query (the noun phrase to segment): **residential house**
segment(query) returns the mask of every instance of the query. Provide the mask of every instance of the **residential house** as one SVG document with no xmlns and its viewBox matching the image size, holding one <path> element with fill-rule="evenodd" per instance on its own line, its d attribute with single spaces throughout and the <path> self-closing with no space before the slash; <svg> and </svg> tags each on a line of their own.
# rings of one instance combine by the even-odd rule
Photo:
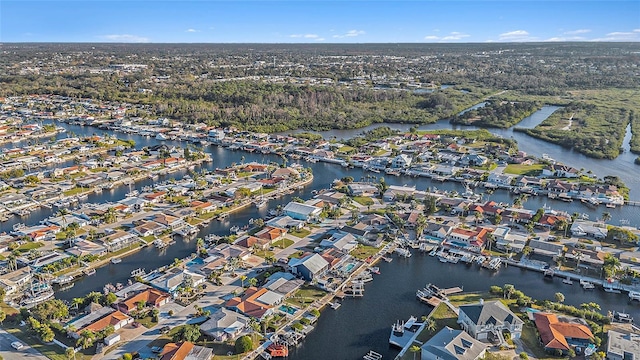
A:
<svg viewBox="0 0 640 360">
<path fill-rule="evenodd" d="M 213 358 L 213 349 L 211 348 L 195 345 L 193 343 L 185 341 L 186 342 L 174 343 L 167 343 L 160 354 L 160 360 L 209 360 Z"/>
<path fill-rule="evenodd" d="M 433 336 L 421 346 L 420 360 L 478 360 L 484 358 L 486 351 L 486 345 L 475 339 L 465 332 L 461 330 L 456 330 L 446 326 Z"/>
<path fill-rule="evenodd" d="M 298 220 L 307 221 L 311 221 L 318 218 L 318 217 L 322 211 L 322 209 L 318 207 L 301 203 L 293 202 L 289 202 L 283 209 L 284 214 L 294 219 Z"/>
<path fill-rule="evenodd" d="M 597 239 L 605 239 L 607 235 L 608 231 L 605 224 L 586 220 L 580 220 L 576 219 L 572 224 L 570 230 L 572 235 L 577 237 L 584 236 L 591 237 Z"/>
<path fill-rule="evenodd" d="M 166 228 L 166 227 L 159 223 L 152 221 L 147 221 L 131 229 L 131 231 L 141 237 L 143 237 L 161 234 Z"/>
<path fill-rule="evenodd" d="M 479 227 L 473 230 L 458 228 L 454 228 L 449 234 L 446 240 L 448 244 L 449 243 L 455 246 L 475 248 L 476 249 L 481 249 L 485 243 L 486 237 L 489 232 L 486 228 Z"/>
<path fill-rule="evenodd" d="M 107 248 L 104 246 L 88 240 L 81 239 L 73 242 L 73 246 L 65 250 L 65 252 L 77 257 L 88 255 L 101 256 L 107 254 Z"/>
<path fill-rule="evenodd" d="M 481 166 L 487 163 L 488 159 L 484 156 L 476 154 L 470 154 L 463 156 L 460 158 L 460 162 L 462 165 L 469 166 Z"/>
<path fill-rule="evenodd" d="M 507 330 L 511 335 L 512 340 L 520 338 L 524 322 L 519 318 L 500 301 L 492 301 L 488 302 L 480 301 L 479 303 L 459 306 L 458 324 L 459 322 L 462 328 L 477 340 L 483 340 L 502 339 L 502 333 Z"/>
<path fill-rule="evenodd" d="M 329 263 L 321 255 L 317 254 L 309 254 L 305 256 L 300 258 L 291 258 L 288 264 L 290 268 L 292 273 L 300 276 L 304 278 L 305 280 L 310 281 L 321 276 L 323 274 L 329 269 Z"/>
<path fill-rule="evenodd" d="M 493 172 L 488 175 L 487 180 L 488 183 L 491 184 L 498 186 L 510 186 L 514 178 L 512 175 L 505 174 L 499 173 L 493 173 Z"/>
<path fill-rule="evenodd" d="M 292 296 L 298 289 L 304 285 L 304 281 L 300 279 L 295 278 L 294 274 L 283 272 L 278 272 L 273 274 L 267 278 L 265 285 L 262 286 L 267 289 L 275 292 L 282 295 L 285 298 Z"/>
<path fill-rule="evenodd" d="M 624 332 L 616 330 L 609 330 L 607 339 L 606 358 L 608 360 L 636 360 L 640 359 L 640 333 L 627 331 Z"/>
<path fill-rule="evenodd" d="M 412 160 L 411 156 L 410 156 L 406 154 L 400 154 L 393 158 L 391 166 L 392 168 L 401 169 L 407 168 L 411 166 Z"/>
<path fill-rule="evenodd" d="M 172 293 L 179 287 L 187 283 L 192 287 L 198 286 L 206 280 L 205 276 L 185 269 L 174 268 L 169 270 L 161 276 L 156 278 L 151 281 L 151 285 L 166 292 Z"/>
<path fill-rule="evenodd" d="M 166 227 L 174 230 L 180 228 L 186 224 L 183 219 L 173 216 L 165 214 L 157 214 L 152 220 Z"/>
<path fill-rule="evenodd" d="M 575 178 L 580 175 L 580 171 L 574 168 L 567 165 L 561 164 L 553 164 L 543 169 L 542 174 L 544 176 L 549 177 L 551 176 L 563 178 Z"/>
<path fill-rule="evenodd" d="M 90 312 L 86 315 L 75 319 L 71 322 L 67 324 L 68 334 L 74 338 L 79 338 L 81 333 L 86 330 L 97 332 L 102 330 L 111 325 L 116 330 L 117 330 L 134 321 L 134 319 L 119 311 L 110 307 L 104 307 L 98 305 L 94 307 L 90 307 Z"/>
<path fill-rule="evenodd" d="M 589 327 L 583 324 L 569 321 L 561 321 L 555 314 L 538 312 L 533 314 L 535 322 L 542 344 L 546 351 L 559 351 L 565 354 L 572 348 L 578 347 L 585 348 L 591 342 L 594 336 Z"/>
<path fill-rule="evenodd" d="M 108 251 L 112 252 L 117 251 L 128 246 L 133 243 L 140 239 L 134 234 L 119 230 L 99 240 L 107 247 Z"/>
<path fill-rule="evenodd" d="M 137 309 L 138 303 L 143 302 L 145 307 L 151 307 L 158 308 L 166 304 L 170 301 L 171 297 L 169 294 L 156 289 L 149 288 L 131 296 L 125 300 L 115 305 L 117 309 L 126 314 L 128 314 L 133 310 Z"/>
<path fill-rule="evenodd" d="M 337 230 L 328 238 L 324 239 L 320 242 L 320 246 L 326 248 L 331 247 L 344 252 L 348 253 L 355 248 L 358 244 L 356 238 L 353 234 Z"/>
<path fill-rule="evenodd" d="M 282 300 L 282 296 L 265 288 L 248 287 L 242 296 L 229 299 L 225 304 L 226 307 L 232 310 L 240 312 L 244 315 L 260 319 L 271 314 L 273 311 L 273 307 Z"/>
<path fill-rule="evenodd" d="M 537 239 L 532 239 L 529 241 L 529 245 L 532 249 L 533 253 L 552 257 L 555 256 L 561 256 L 564 251 L 564 245 L 561 243 L 552 242 L 544 240 L 539 238 Z"/>
<path fill-rule="evenodd" d="M 284 228 L 268 226 L 265 227 L 253 235 L 256 237 L 267 240 L 272 243 L 284 238 L 288 231 Z"/>
<path fill-rule="evenodd" d="M 27 266 L 13 271 L 5 274 L 0 275 L 0 287 L 4 288 L 6 294 L 9 295 L 16 293 L 22 288 L 27 286 L 33 278 L 31 268 Z"/>
<path fill-rule="evenodd" d="M 241 334 L 248 326 L 251 319 L 241 314 L 221 307 L 209 316 L 209 319 L 200 325 L 200 330 L 204 335 L 209 337 L 216 341 L 221 342 L 233 340 Z"/>
<path fill-rule="evenodd" d="M 347 184 L 347 189 L 350 195 L 355 196 L 361 196 L 372 197 L 378 195 L 378 188 L 372 184 L 366 183 L 354 183 Z"/>
</svg>

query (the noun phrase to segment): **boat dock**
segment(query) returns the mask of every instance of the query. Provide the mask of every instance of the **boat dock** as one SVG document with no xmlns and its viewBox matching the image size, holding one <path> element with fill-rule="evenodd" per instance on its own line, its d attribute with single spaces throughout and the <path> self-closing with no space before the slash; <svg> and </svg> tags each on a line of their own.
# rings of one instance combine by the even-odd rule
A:
<svg viewBox="0 0 640 360">
<path fill-rule="evenodd" d="M 366 360 L 380 360 L 384 357 L 382 355 L 374 351 L 370 350 L 368 353 L 363 356 L 363 359 Z"/>
</svg>

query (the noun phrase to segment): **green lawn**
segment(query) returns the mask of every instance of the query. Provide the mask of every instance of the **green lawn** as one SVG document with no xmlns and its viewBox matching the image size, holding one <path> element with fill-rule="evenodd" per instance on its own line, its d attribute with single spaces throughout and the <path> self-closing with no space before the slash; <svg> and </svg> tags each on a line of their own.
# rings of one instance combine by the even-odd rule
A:
<svg viewBox="0 0 640 360">
<path fill-rule="evenodd" d="M 152 319 L 152 317 L 150 315 L 140 319 L 136 319 L 135 321 L 139 323 L 145 327 L 149 329 L 157 325 L 157 322 L 153 322 Z"/>
<path fill-rule="evenodd" d="M 324 291 L 312 286 L 305 285 L 296 292 L 292 297 L 288 298 L 285 302 L 290 305 L 298 307 L 304 307 L 325 296 L 328 293 Z"/>
<path fill-rule="evenodd" d="M 360 245 L 358 245 L 356 249 L 354 249 L 351 253 L 352 256 L 358 259 L 363 260 L 378 253 L 380 249 L 372 246 Z"/>
<path fill-rule="evenodd" d="M 543 164 L 535 164 L 531 165 L 515 164 L 508 164 L 504 170 L 504 173 L 510 174 L 521 175 L 526 175 L 531 176 L 540 174 L 545 165 Z"/>
<path fill-rule="evenodd" d="M 539 344 L 538 338 L 537 331 L 533 325 L 525 324 L 523 328 L 521 335 L 521 340 L 526 347 L 531 351 L 536 358 L 540 359 L 551 358 L 551 356 L 545 352 L 543 347 Z"/>
<path fill-rule="evenodd" d="M 289 234 L 296 237 L 301 238 L 303 238 L 307 236 L 311 233 L 311 231 L 304 228 L 300 229 L 297 229 L 289 231 Z"/>
<path fill-rule="evenodd" d="M 4 324 L 3 328 L 9 333 L 20 339 L 23 342 L 27 344 L 48 358 L 54 360 L 67 360 L 64 349 L 56 345 L 51 345 L 42 343 L 39 338 L 28 333 L 24 329 L 14 325 L 13 326 Z M 91 356 L 84 355 L 81 353 L 76 353 L 76 360 L 85 360 L 91 359 Z"/>
<path fill-rule="evenodd" d="M 254 250 L 253 253 L 253 255 L 263 258 L 263 259 L 270 256 L 273 257 L 274 255 L 275 254 L 271 251 L 267 250 Z"/>
<path fill-rule="evenodd" d="M 155 239 L 155 235 L 150 235 L 146 236 L 140 238 L 147 243 L 150 243 L 154 241 Z"/>
<path fill-rule="evenodd" d="M 286 238 L 282 238 L 284 239 L 281 239 L 272 243 L 273 246 L 276 247 L 283 249 L 284 249 L 294 244 L 294 241 Z"/>
<path fill-rule="evenodd" d="M 40 242 L 28 242 L 18 247 L 17 250 L 21 252 L 27 252 L 31 250 L 39 248 L 43 246 L 44 246 L 44 244 Z"/>
<path fill-rule="evenodd" d="M 363 206 L 369 206 L 374 204 L 374 200 L 369 197 L 359 196 L 354 196 L 352 199 L 356 202 Z"/>
<path fill-rule="evenodd" d="M 63 192 L 63 195 L 68 196 L 73 196 L 84 192 L 88 190 L 81 187 L 76 187 L 74 188 Z"/>
</svg>

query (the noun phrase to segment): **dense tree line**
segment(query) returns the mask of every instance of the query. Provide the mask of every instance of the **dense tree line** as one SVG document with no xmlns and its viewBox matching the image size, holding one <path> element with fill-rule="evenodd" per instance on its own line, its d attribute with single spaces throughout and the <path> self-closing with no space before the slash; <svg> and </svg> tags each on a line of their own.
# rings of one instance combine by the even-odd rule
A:
<svg viewBox="0 0 640 360">
<path fill-rule="evenodd" d="M 490 102 L 483 107 L 462 113 L 455 116 L 451 119 L 452 123 L 457 124 L 472 125 L 482 127 L 489 127 L 508 128 L 518 123 L 531 114 L 540 109 L 541 105 L 535 102 Z"/>
</svg>

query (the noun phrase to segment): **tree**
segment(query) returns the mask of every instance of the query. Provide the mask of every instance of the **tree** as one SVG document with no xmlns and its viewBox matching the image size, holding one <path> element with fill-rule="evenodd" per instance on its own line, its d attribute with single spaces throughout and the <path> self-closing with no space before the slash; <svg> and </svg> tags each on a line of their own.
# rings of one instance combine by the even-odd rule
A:
<svg viewBox="0 0 640 360">
<path fill-rule="evenodd" d="M 430 332 L 432 333 L 436 331 L 437 327 L 436 321 L 432 318 L 431 317 L 426 320 L 426 329 Z"/>
<path fill-rule="evenodd" d="M 117 297 L 114 293 L 110 292 L 104 298 L 106 305 L 110 306 L 111 305 L 117 301 Z"/>
<path fill-rule="evenodd" d="M 529 246 L 525 246 L 522 251 L 523 255 L 528 256 L 532 253 L 533 249 Z"/>
<path fill-rule="evenodd" d="M 75 349 L 73 347 L 69 347 L 65 350 L 65 354 L 67 358 L 67 359 L 72 360 L 70 359 L 75 359 Z"/>
<path fill-rule="evenodd" d="M 246 335 L 239 337 L 235 342 L 235 350 L 237 354 L 240 354 L 245 353 L 253 349 L 253 343 L 250 337 Z"/>
<path fill-rule="evenodd" d="M 4 320 L 6 319 L 6 313 L 4 311 L 0 310 L 0 325 L 2 325 Z"/>
<path fill-rule="evenodd" d="M 248 279 L 247 278 L 247 276 L 245 275 L 241 275 L 240 277 L 241 283 L 241 287 L 244 287 L 244 280 Z"/>
<path fill-rule="evenodd" d="M 412 345 L 409 349 L 410 352 L 413 353 L 413 360 L 417 359 L 416 358 L 417 352 L 418 354 L 421 350 L 421 348 L 420 347 L 416 345 Z"/>
<path fill-rule="evenodd" d="M 174 336 L 174 341 L 183 341 L 196 342 L 200 336 L 200 330 L 198 325 L 184 325 Z"/>
<path fill-rule="evenodd" d="M 515 291 L 516 290 L 513 284 L 505 284 L 503 287 L 503 297 L 510 299 L 512 295 Z"/>
<path fill-rule="evenodd" d="M 612 218 L 610 213 L 606 211 L 602 213 L 601 218 L 602 222 L 605 223 L 610 220 Z"/>
<path fill-rule="evenodd" d="M 124 355 L 123 353 L 122 360 L 131 360 L 133 359 L 133 355 L 130 353 L 125 353 Z"/>
<path fill-rule="evenodd" d="M 257 278 L 251 278 L 248 280 L 248 284 L 253 287 L 255 287 L 256 286 L 258 282 Z"/>
<path fill-rule="evenodd" d="M 565 301 L 565 297 L 563 293 L 558 292 L 554 295 L 556 302 L 563 303 Z"/>
<path fill-rule="evenodd" d="M 79 346 L 85 349 L 89 348 L 93 343 L 96 337 L 95 333 L 89 330 L 85 330 L 80 333 L 80 337 L 78 339 L 75 346 Z"/>
<path fill-rule="evenodd" d="M 621 264 L 620 265 L 620 260 L 608 252 L 605 256 L 604 261 L 603 270 L 605 274 L 606 277 L 610 278 L 615 276 Z"/>
</svg>

